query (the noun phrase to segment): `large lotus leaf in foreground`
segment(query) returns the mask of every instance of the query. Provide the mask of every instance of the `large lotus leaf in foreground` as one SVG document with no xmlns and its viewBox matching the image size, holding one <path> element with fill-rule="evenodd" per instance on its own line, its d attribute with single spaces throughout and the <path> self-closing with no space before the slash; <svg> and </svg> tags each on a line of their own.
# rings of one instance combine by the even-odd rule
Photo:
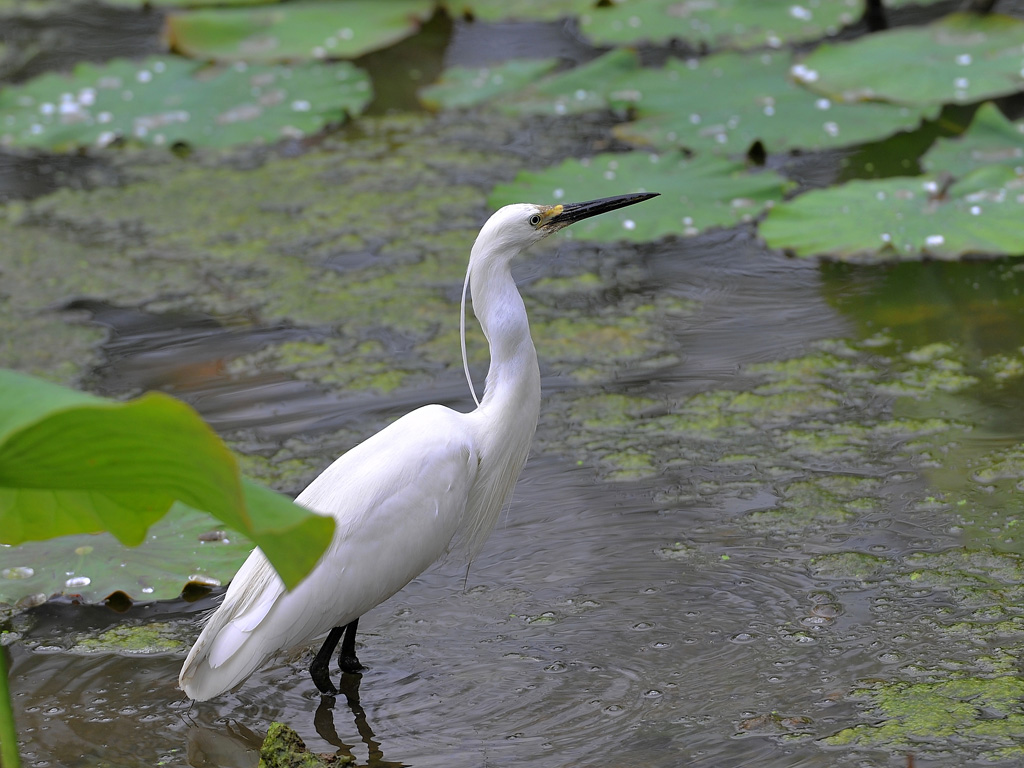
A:
<svg viewBox="0 0 1024 768">
<path fill-rule="evenodd" d="M 0 90 L 0 146 L 33 147 L 64 151 L 83 146 L 104 146 L 118 139 L 147 144 L 168 145 L 176 142 L 217 147 L 306 135 L 363 110 L 371 97 L 371 85 L 365 73 L 346 62 L 292 66 L 210 66 L 172 57 L 154 57 L 140 61 L 115 60 L 99 65 L 88 63 L 78 64 L 71 75 L 52 73 Z"/>
<path fill-rule="evenodd" d="M 1024 122 L 1013 122 L 1007 119 L 994 104 L 986 103 L 977 111 L 968 130 L 957 138 L 940 138 L 922 159 L 922 166 L 929 171 L 944 171 L 956 177 L 961 177 L 981 167 L 989 165 L 1003 165 L 1016 169 L 1019 175 L 1024 175 Z"/>
<path fill-rule="evenodd" d="M 927 26 L 898 28 L 862 37 L 852 41 L 821 45 L 794 69 L 794 75 L 810 88 L 824 96 L 839 101 L 851 102 L 878 100 L 911 105 L 975 102 L 1024 90 L 1022 47 L 1024 43 L 1024 21 L 996 14 L 986 15 L 963 13 L 945 17 Z"/>
<path fill-rule="evenodd" d="M 293 587 L 312 568 L 328 543 L 334 527 L 332 519 L 309 513 L 273 491 L 241 479 L 235 459 L 226 446 L 190 407 L 168 396 L 152 392 L 130 402 L 112 402 L 0 368 L 0 543 L 12 544 L 86 533 L 110 532 L 126 545 L 139 545 L 149 527 L 177 504 L 204 511 L 259 544 L 287 584 Z"/>
<path fill-rule="evenodd" d="M 343 2 L 296 2 L 266 7 L 244 8 L 215 8 L 175 13 L 167 18 L 167 35 L 175 51 L 194 58 L 224 61 L 273 62 L 334 58 L 354 58 L 386 47 L 415 33 L 434 10 L 431 0 L 347 0 Z"/>
<path fill-rule="evenodd" d="M 824 255 L 843 260 L 854 259 L 875 261 L 914 260 L 925 257 L 955 259 L 968 255 L 1024 255 L 1024 179 L 1011 168 L 991 166 L 982 168 L 945 189 L 939 176 L 852 181 L 839 187 L 812 191 L 774 208 L 760 225 L 760 232 L 768 245 L 801 256 Z"/>
<path fill-rule="evenodd" d="M 787 185 L 785 179 L 771 171 L 749 172 L 743 164 L 713 156 L 688 158 L 676 152 L 662 154 L 632 152 L 603 154 L 586 160 L 572 159 L 542 171 L 520 173 L 513 182 L 498 186 L 488 198 L 489 207 L 497 207 L 524 199 L 539 203 L 572 202 L 635 191 L 660 192 L 661 196 L 635 206 L 583 221 L 566 231 L 566 236 L 601 241 L 630 240 L 647 242 L 665 235 L 693 235 L 708 228 L 730 226 L 756 217 L 768 204 L 781 200 Z"/>
</svg>

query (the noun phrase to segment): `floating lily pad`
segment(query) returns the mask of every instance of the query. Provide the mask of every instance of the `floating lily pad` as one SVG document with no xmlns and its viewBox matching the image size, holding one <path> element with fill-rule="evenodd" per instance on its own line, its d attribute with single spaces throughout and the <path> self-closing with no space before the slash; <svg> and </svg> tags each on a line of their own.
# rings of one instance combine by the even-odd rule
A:
<svg viewBox="0 0 1024 768">
<path fill-rule="evenodd" d="M 580 18 L 581 32 L 596 44 L 611 45 L 643 42 L 662 44 L 678 39 L 694 46 L 729 46 L 739 48 L 759 47 L 767 45 L 777 47 L 784 43 L 811 40 L 836 32 L 843 26 L 856 20 L 860 14 L 857 0 L 821 4 L 817 3 L 793 4 L 767 3 L 756 0 L 714 0 L 698 3 L 681 3 L 676 0 L 655 0 L 645 3 L 621 3 L 598 8 Z"/>
<path fill-rule="evenodd" d="M 781 45 L 813 40 L 836 34 L 841 28 L 858 20 L 863 11 L 863 0 L 806 0 L 802 2 L 766 2 L 762 0 L 711 0 L 703 2 L 680 2 L 676 0 L 650 0 L 642 3 L 632 2 L 609 4 L 581 17 L 580 24 L 582 33 L 596 44 L 607 45 L 647 42 L 661 45 L 672 40 L 680 40 L 694 46 L 746 48 Z"/>
<path fill-rule="evenodd" d="M 16 14 L 20 16 L 35 15 L 46 12 L 58 6 L 57 0 L 0 0 L 0 16 Z"/>
<path fill-rule="evenodd" d="M 116 60 L 100 65 L 85 63 L 78 65 L 71 76 L 53 73 L 0 91 L 0 146 L 30 146 L 62 151 L 89 145 L 104 146 L 120 138 L 139 143 L 165 145 L 177 142 L 216 147 L 306 135 L 363 110 L 372 95 L 367 75 L 346 61 L 331 65 L 314 63 L 291 67 L 281 65 L 220 67 L 203 65 L 171 57 L 154 57 L 139 62 Z"/>
<path fill-rule="evenodd" d="M 644 71 L 634 51 L 618 48 L 581 66 L 543 79 L 526 88 L 521 92 L 502 102 L 502 110 L 516 114 L 547 114 L 560 115 L 575 114 L 625 105 L 637 100 L 628 98 L 635 91 L 626 87 Z M 620 91 L 626 91 L 621 95 L 615 95 Z"/>
<path fill-rule="evenodd" d="M 650 241 L 665 235 L 692 235 L 710 227 L 730 226 L 757 216 L 768 204 L 782 199 L 788 182 L 772 171 L 751 173 L 741 164 L 713 156 L 686 157 L 675 152 L 660 155 L 644 152 L 602 154 L 586 160 L 571 159 L 558 166 L 541 171 L 520 173 L 512 183 L 498 186 L 489 196 L 488 203 L 494 207 L 522 201 L 541 203 L 573 202 L 636 191 L 660 192 L 661 196 L 638 205 L 586 220 L 567 230 L 569 237 L 608 241 L 619 240 Z"/>
<path fill-rule="evenodd" d="M 671 59 L 661 68 L 642 68 L 633 52 L 621 49 L 609 53 L 579 68 L 548 77 L 516 94 L 502 99 L 502 110 L 519 113 L 573 114 L 598 109 L 629 110 L 639 118 L 636 122 L 617 126 L 614 133 L 624 140 L 665 149 L 683 147 L 735 154 L 743 153 L 759 139 L 771 153 L 795 148 L 818 149 L 850 145 L 884 138 L 896 132 L 916 129 L 923 119 L 937 117 L 939 106 L 916 108 L 879 103 L 846 105 L 816 95 L 793 83 L 789 75 L 791 60 L 788 53 L 777 52 L 753 54 L 725 53 L 687 61 Z"/>
<path fill-rule="evenodd" d="M 279 3 L 281 0 L 103 0 L 106 5 L 124 6 L 144 8 L 149 7 L 192 8 L 207 7 L 242 6 L 264 5 L 268 4 Z"/>
<path fill-rule="evenodd" d="M 229 61 L 271 62 L 322 59 L 354 58 L 386 47 L 415 33 L 419 27 L 434 12 L 431 0 L 345 0 L 345 2 L 295 2 L 270 7 L 206 9 L 171 14 L 167 20 L 167 34 L 173 50 L 193 58 Z"/>
<path fill-rule="evenodd" d="M 793 69 L 793 75 L 814 91 L 835 100 L 849 102 L 876 100 L 907 104 L 971 103 L 1024 90 L 1024 71 L 1022 67 L 1022 42 L 1024 38 L 1024 21 L 997 14 L 960 14 L 946 16 L 928 26 L 899 28 L 862 37 L 850 42 L 822 45 Z"/>
<path fill-rule="evenodd" d="M 931 172 L 943 171 L 959 177 L 985 165 L 1003 165 L 1016 169 L 1018 175 L 1024 175 L 1024 123 L 1009 121 L 994 104 L 988 103 L 979 108 L 968 130 L 959 137 L 951 139 L 940 138 L 922 159 L 922 167 Z"/>
<path fill-rule="evenodd" d="M 1009 168 L 993 166 L 975 172 L 943 191 L 938 177 L 897 178 L 850 182 L 840 187 L 812 191 L 774 208 L 760 225 L 761 234 L 771 247 L 784 249 L 800 256 L 826 255 L 840 259 L 900 260 L 925 258 L 956 259 L 968 254 L 1009 255 L 1024 254 L 1024 180 Z"/>
<path fill-rule="evenodd" d="M 539 3 L 534 0 L 442 0 L 441 4 L 452 17 L 462 16 L 489 22 L 508 20 L 530 21 L 549 21 L 564 18 L 574 17 L 592 8 L 596 0 L 548 0 Z"/>
<path fill-rule="evenodd" d="M 176 509 L 151 527 L 145 541 L 137 547 L 126 547 L 109 534 L 66 536 L 50 540 L 24 543 L 15 548 L 0 548 L 4 565 L 0 570 L 0 601 L 12 604 L 34 595 L 77 594 L 89 601 L 99 601 L 116 590 L 123 591 L 135 600 L 167 599 L 176 597 L 189 580 L 212 585 L 227 584 L 255 545 L 247 538 L 228 529 L 217 535 L 218 525 L 207 515 L 192 510 Z"/>
<path fill-rule="evenodd" d="M 938 107 L 923 109 L 877 103 L 849 105 L 818 97 L 793 83 L 788 76 L 790 58 L 784 53 L 741 54 L 725 53 L 690 62 L 669 61 L 662 70 L 647 70 L 633 79 L 636 100 L 635 111 L 640 120 L 616 128 L 616 134 L 629 141 L 649 143 L 660 148 L 675 146 L 735 153 L 745 152 L 758 139 L 772 153 L 796 148 L 822 149 L 862 143 L 919 127 L 922 120 L 937 117 Z M 621 97 L 630 95 L 620 90 Z"/>
<path fill-rule="evenodd" d="M 556 58 L 532 60 L 512 60 L 498 65 L 486 67 L 454 67 L 446 70 L 439 82 L 420 90 L 421 101 L 431 109 L 457 108 L 472 106 L 489 100 L 499 95 L 520 90 L 554 69 L 559 62 Z"/>
</svg>

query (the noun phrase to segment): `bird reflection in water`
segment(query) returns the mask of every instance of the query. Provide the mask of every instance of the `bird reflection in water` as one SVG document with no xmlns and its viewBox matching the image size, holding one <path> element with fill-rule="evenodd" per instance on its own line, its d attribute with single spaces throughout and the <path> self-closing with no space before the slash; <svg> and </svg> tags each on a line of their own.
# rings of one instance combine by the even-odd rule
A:
<svg viewBox="0 0 1024 768">
<path fill-rule="evenodd" d="M 344 697 L 353 716 L 357 731 L 368 752 L 367 767 L 372 768 L 403 768 L 404 763 L 385 760 L 381 744 L 376 739 L 360 701 L 359 690 L 362 674 L 345 672 L 341 676 L 338 693 Z M 338 734 L 335 722 L 336 696 L 322 696 L 314 716 L 314 727 L 320 738 L 338 749 L 337 755 L 354 757 L 351 746 L 345 743 Z"/>
</svg>

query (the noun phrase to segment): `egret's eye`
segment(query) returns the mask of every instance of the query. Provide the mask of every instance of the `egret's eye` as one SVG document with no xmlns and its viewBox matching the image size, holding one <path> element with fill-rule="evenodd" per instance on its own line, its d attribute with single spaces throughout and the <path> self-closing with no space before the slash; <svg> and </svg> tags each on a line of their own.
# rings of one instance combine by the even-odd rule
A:
<svg viewBox="0 0 1024 768">
<path fill-rule="evenodd" d="M 541 217 L 539 214 L 535 214 L 530 217 L 529 221 L 530 225 L 535 227 L 539 225 L 541 221 Z"/>
</svg>

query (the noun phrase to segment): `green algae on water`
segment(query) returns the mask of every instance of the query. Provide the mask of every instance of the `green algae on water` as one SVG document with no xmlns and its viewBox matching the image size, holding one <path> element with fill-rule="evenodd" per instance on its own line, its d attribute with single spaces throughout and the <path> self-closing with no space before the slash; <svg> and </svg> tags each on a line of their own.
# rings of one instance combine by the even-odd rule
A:
<svg viewBox="0 0 1024 768">
<path fill-rule="evenodd" d="M 356 760 L 350 755 L 333 755 L 321 757 L 309 751 L 299 735 L 291 727 L 279 722 L 273 722 L 260 749 L 259 768 L 322 768 L 328 766 L 340 766 L 354 764 Z"/>
<path fill-rule="evenodd" d="M 131 655 L 148 655 L 181 651 L 188 647 L 172 624 L 164 622 L 156 622 L 148 624 L 118 626 L 93 636 L 80 637 L 70 649 L 72 653 L 113 653 Z"/>
<path fill-rule="evenodd" d="M 963 677 L 940 682 L 878 682 L 855 691 L 852 698 L 864 701 L 863 709 L 870 722 L 845 728 L 821 740 L 824 746 L 884 749 L 893 753 L 945 754 L 957 744 L 965 741 L 982 745 L 981 757 L 994 762 L 1023 759 L 1024 755 L 1021 739 L 1024 735 L 1024 681 L 1017 676 Z"/>
</svg>

